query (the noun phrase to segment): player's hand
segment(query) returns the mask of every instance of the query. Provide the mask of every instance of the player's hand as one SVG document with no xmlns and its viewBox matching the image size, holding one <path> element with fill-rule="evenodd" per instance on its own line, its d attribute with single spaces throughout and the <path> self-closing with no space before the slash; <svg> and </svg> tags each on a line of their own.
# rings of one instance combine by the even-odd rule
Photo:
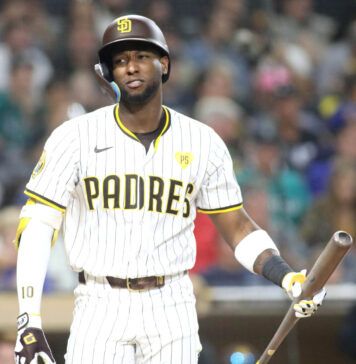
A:
<svg viewBox="0 0 356 364">
<path fill-rule="evenodd" d="M 301 300 L 295 303 L 293 307 L 294 308 L 296 317 L 301 318 L 309 317 L 314 314 L 321 305 L 326 295 L 326 291 L 325 287 L 316 294 L 309 300 Z M 294 300 L 298 298 L 302 292 L 302 285 L 306 279 L 306 270 L 302 270 L 301 272 L 291 272 L 286 275 L 283 279 L 282 283 L 282 287 L 284 288 L 291 299 Z"/>
<path fill-rule="evenodd" d="M 44 334 L 41 328 L 35 327 L 27 327 L 27 325 L 23 326 L 23 316 L 28 314 L 25 314 L 18 317 L 20 322 L 22 318 L 22 323 L 18 332 L 15 348 L 15 363 L 18 364 L 55 364 L 55 361 Z M 28 321 L 28 315 L 27 317 L 27 323 Z"/>
</svg>

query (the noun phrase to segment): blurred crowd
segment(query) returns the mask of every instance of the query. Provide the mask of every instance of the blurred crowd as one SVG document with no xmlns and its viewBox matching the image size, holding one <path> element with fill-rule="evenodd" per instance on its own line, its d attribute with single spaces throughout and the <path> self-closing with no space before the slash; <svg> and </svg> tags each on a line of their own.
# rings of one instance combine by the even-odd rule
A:
<svg viewBox="0 0 356 364">
<path fill-rule="evenodd" d="M 92 67 L 96 62 L 102 34 L 107 24 L 120 15 L 136 13 L 153 18 L 164 31 L 171 51 L 172 71 L 170 80 L 164 87 L 164 103 L 209 125 L 224 139 L 232 155 L 237 178 L 243 191 L 245 207 L 261 227 L 269 231 L 286 259 L 295 269 L 309 267 L 335 230 L 346 230 L 355 237 L 356 229 L 356 4 L 348 1 L 336 6 L 333 1 L 291 0 L 248 0 L 95 0 L 9 0 L 0 2 L 0 280 L 0 290 L 14 290 L 16 254 L 12 242 L 20 208 L 26 199 L 23 193 L 24 187 L 41 152 L 44 142 L 54 128 L 65 120 L 111 103 L 99 90 Z M 236 285 L 269 284 L 240 267 L 207 217 L 198 214 L 195 231 L 198 243 L 198 260 L 193 270 L 211 285 Z M 54 254 L 45 288 L 49 291 L 72 288 L 73 283 L 59 242 L 58 252 Z M 333 278 L 334 282 L 356 282 L 356 251 L 352 251 Z"/>
<path fill-rule="evenodd" d="M 104 29 L 116 17 L 130 13 L 138 13 L 154 19 L 164 31 L 171 52 L 172 72 L 169 82 L 164 87 L 164 103 L 209 125 L 224 139 L 232 155 L 237 178 L 241 186 L 247 211 L 273 237 L 287 261 L 296 269 L 308 268 L 336 230 L 347 230 L 355 239 L 356 231 L 356 5 L 355 1 L 270 0 L 22 0 L 2 0 L 0 6 L 0 291 L 15 291 L 16 252 L 12 244 L 21 207 L 26 200 L 23 190 L 47 138 L 54 128 L 70 118 L 109 104 L 96 83 L 93 70 Z M 270 284 L 241 268 L 207 216 L 197 214 L 196 230 L 198 257 L 193 272 L 209 286 Z M 45 292 L 72 289 L 77 278 L 69 272 L 60 240 L 53 255 L 45 285 Z M 354 249 L 331 279 L 335 283 L 356 283 L 356 252 Z"/>
</svg>

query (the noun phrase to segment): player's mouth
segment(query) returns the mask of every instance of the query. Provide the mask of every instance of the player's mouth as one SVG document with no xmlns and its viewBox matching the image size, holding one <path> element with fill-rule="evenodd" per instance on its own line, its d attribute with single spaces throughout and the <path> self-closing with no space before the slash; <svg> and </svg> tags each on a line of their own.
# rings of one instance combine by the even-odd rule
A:
<svg viewBox="0 0 356 364">
<path fill-rule="evenodd" d="M 136 79 L 134 80 L 133 80 L 126 82 L 126 86 L 131 89 L 136 89 L 142 86 L 144 82 L 142 81 L 144 80 Z"/>
</svg>

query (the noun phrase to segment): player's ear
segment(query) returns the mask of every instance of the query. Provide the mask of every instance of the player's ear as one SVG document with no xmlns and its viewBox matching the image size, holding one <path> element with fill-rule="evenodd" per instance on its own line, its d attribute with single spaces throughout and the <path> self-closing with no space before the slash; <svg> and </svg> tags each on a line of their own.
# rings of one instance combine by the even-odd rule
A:
<svg viewBox="0 0 356 364">
<path fill-rule="evenodd" d="M 160 58 L 160 61 L 162 69 L 162 74 L 165 75 L 168 73 L 169 65 L 169 60 L 167 56 L 164 56 Z"/>
</svg>

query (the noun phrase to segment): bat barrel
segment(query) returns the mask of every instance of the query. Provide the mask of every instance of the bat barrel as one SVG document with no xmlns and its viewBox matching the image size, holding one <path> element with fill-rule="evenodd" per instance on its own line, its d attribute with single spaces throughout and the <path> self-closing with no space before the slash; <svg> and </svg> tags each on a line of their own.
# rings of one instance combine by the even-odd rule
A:
<svg viewBox="0 0 356 364">
<path fill-rule="evenodd" d="M 335 270 L 351 247 L 353 242 L 351 235 L 344 231 L 336 231 L 312 267 L 303 286 L 303 290 L 300 299 L 309 298 L 322 288 Z"/>
</svg>

